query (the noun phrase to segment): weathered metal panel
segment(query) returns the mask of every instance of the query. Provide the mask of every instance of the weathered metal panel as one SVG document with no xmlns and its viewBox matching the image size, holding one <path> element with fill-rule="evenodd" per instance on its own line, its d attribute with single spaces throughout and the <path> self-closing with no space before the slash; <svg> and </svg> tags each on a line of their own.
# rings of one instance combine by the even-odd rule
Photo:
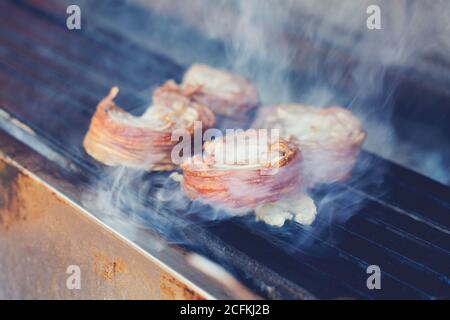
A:
<svg viewBox="0 0 450 320">
<path fill-rule="evenodd" d="M 0 162 L 0 298 L 37 299 L 197 299 L 204 298 L 201 294 L 161 268 L 110 231 L 102 227 L 94 220 L 88 217 L 59 194 L 23 170 L 17 167 L 13 163 L 2 158 Z M 72 274 L 66 272 L 71 265 L 80 266 L 80 289 L 69 289 L 66 282 Z"/>
</svg>

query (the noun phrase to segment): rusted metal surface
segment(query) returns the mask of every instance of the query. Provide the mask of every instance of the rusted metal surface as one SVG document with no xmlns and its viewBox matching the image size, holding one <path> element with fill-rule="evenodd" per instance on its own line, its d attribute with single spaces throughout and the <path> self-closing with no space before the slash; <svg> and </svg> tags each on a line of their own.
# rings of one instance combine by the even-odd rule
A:
<svg viewBox="0 0 450 320">
<path fill-rule="evenodd" d="M 77 208 L 69 203 L 59 194 L 31 175 L 25 169 L 14 166 L 14 162 L 2 155 L 0 163 L 0 298 L 41 299 L 164 299 L 196 299 L 205 298 L 204 294 L 197 292 L 195 288 L 189 286 L 168 271 L 164 270 L 110 231 L 104 228 Z M 69 289 L 66 284 L 68 277 L 67 268 L 72 265 L 79 266 L 81 271 L 81 289 Z"/>
<path fill-rule="evenodd" d="M 200 295 L 190 288 L 178 280 L 168 273 L 162 272 L 160 278 L 160 293 L 162 299 L 179 300 L 199 300 L 204 299 Z"/>
</svg>

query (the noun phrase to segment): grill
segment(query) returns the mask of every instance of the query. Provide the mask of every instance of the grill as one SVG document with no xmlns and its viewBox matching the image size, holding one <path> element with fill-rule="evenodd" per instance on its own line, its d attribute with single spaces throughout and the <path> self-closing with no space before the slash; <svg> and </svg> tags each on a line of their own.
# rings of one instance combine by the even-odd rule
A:
<svg viewBox="0 0 450 320">
<path fill-rule="evenodd" d="M 270 227 L 249 217 L 236 217 L 212 221 L 208 217 L 210 207 L 194 205 L 181 209 L 159 203 L 156 198 L 157 191 L 169 183 L 168 174 L 160 173 L 143 174 L 126 184 L 118 195 L 118 208 L 124 216 L 139 221 L 140 226 L 154 232 L 185 252 L 197 252 L 221 265 L 252 291 L 264 298 L 302 299 L 309 298 L 341 298 L 374 299 L 410 298 L 419 299 L 450 298 L 450 189 L 417 173 L 381 158 L 367 151 L 362 151 L 352 178 L 347 182 L 314 188 L 313 197 L 319 205 L 318 219 L 312 228 L 288 222 L 282 229 Z M 90 186 L 110 184 L 104 177 L 105 168 L 93 160 L 83 151 L 82 140 L 98 101 L 115 83 L 122 89 L 117 103 L 136 115 L 149 103 L 150 89 L 171 78 L 179 80 L 185 68 L 164 54 L 103 25 L 95 23 L 95 19 L 84 21 L 82 30 L 69 32 L 65 25 L 65 6 L 54 1 L 3 1 L 0 5 L 0 126 L 7 133 L 35 148 L 46 157 L 58 160 L 52 170 L 58 178 L 80 190 L 89 190 Z M 369 274 L 365 271 L 369 265 L 378 265 L 382 272 L 382 290 L 368 290 L 366 283 Z M 144 15 L 131 5 L 123 8 L 138 21 L 118 21 L 132 30 Z M 220 57 L 224 46 L 212 41 L 210 53 Z M 86 208 L 89 212 L 114 229 L 112 222 L 98 212 Z M 209 41 L 186 29 L 194 41 Z M 145 249 L 145 239 L 135 243 Z M 27 135 L 28 128 L 35 132 L 34 136 Z M 146 193 L 137 192 L 144 184 Z M 72 199 L 82 206 L 82 200 Z M 201 288 L 208 292 L 207 284 Z"/>
</svg>

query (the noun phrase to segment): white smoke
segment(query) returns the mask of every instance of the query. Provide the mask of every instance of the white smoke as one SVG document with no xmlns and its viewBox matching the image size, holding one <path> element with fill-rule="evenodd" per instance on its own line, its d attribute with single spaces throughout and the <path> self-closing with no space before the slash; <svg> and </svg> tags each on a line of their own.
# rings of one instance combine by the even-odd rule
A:
<svg viewBox="0 0 450 320">
<path fill-rule="evenodd" d="M 323 0 L 319 1 L 303 0 L 247 0 L 243 1 L 221 0 L 190 0 L 188 4 L 181 0 L 134 0 L 141 5 L 147 6 L 161 14 L 172 15 L 212 39 L 218 39 L 225 42 L 225 61 L 217 62 L 215 55 L 201 54 L 193 42 L 189 52 L 164 51 L 186 66 L 199 61 L 222 66 L 249 77 L 260 90 L 262 101 L 268 104 L 287 102 L 306 102 L 320 107 L 329 105 L 344 104 L 351 109 L 361 118 L 368 133 L 368 139 L 364 147 L 383 156 L 397 161 L 443 181 L 449 181 L 450 175 L 442 155 L 432 150 L 425 154 L 426 161 L 417 161 L 417 150 L 413 142 L 406 143 L 395 135 L 390 119 L 397 83 L 388 83 L 388 90 L 384 87 L 386 71 L 390 68 L 409 67 L 426 72 L 440 72 L 426 58 L 434 55 L 448 57 L 450 46 L 450 23 L 448 17 L 450 2 L 442 0 L 360 0 Z M 366 26 L 367 6 L 377 4 L 381 9 L 382 30 L 368 30 Z M 376 104 L 361 106 L 361 102 L 376 96 L 382 92 L 387 94 Z M 341 98 L 340 90 L 349 84 L 352 88 L 351 100 Z M 291 76 L 293 70 L 306 78 L 293 80 Z M 325 203 L 334 199 L 334 194 L 326 197 Z M 159 196 L 167 196 L 169 203 L 172 195 L 166 193 Z M 374 116 L 380 113 L 384 114 L 382 120 Z M 118 174 L 128 179 L 128 174 Z"/>
<path fill-rule="evenodd" d="M 344 104 L 351 109 L 362 119 L 369 134 L 365 147 L 380 155 L 410 167 L 445 183 L 450 182 L 450 174 L 445 168 L 441 145 L 423 151 L 414 141 L 414 136 L 409 139 L 399 138 L 390 120 L 398 82 L 389 82 L 385 78 L 387 70 L 395 68 L 412 69 L 448 79 L 448 74 L 433 63 L 435 59 L 448 60 L 450 50 L 450 21 L 448 17 L 450 2 L 443 0 L 323 0 L 319 1 L 305 0 L 249 0 L 243 1 L 221 0 L 191 0 L 187 6 L 182 0 L 138 0 L 142 4 L 147 5 L 158 12 L 175 16 L 212 38 L 225 41 L 227 54 L 224 65 L 251 78 L 260 90 L 263 102 L 268 104 L 284 102 L 305 102 L 321 106 L 333 104 Z M 366 25 L 368 5 L 379 5 L 381 12 L 381 30 L 369 30 Z M 350 101 L 339 95 L 340 88 L 350 84 L 353 91 Z M 291 70 L 304 72 L 306 80 L 293 82 L 289 75 Z M 185 66 L 195 62 L 195 54 L 186 55 L 185 59 L 180 55 L 173 53 Z M 362 101 L 367 101 L 381 93 L 385 96 L 372 105 L 362 105 Z M 203 62 L 216 64 L 215 58 L 202 56 Z M 399 154 L 398 145 L 409 152 Z M 434 131 L 429 130 L 430 140 Z"/>
</svg>

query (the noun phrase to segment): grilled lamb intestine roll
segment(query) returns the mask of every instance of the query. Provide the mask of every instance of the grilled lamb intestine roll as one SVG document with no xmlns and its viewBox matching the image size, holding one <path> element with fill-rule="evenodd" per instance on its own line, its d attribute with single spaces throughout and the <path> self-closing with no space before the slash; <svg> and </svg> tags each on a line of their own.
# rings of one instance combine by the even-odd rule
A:
<svg viewBox="0 0 450 320">
<path fill-rule="evenodd" d="M 190 90 L 192 94 L 191 96 L 193 100 L 202 104 L 206 105 L 216 114 L 229 117 L 234 117 L 238 118 L 254 107 L 258 106 L 259 100 L 257 89 L 245 78 L 220 69 L 213 68 L 209 66 L 201 64 L 193 64 L 186 72 L 183 78 L 181 86 L 186 90 Z"/>
<path fill-rule="evenodd" d="M 302 165 L 302 172 L 309 185 L 317 183 L 329 183 L 342 180 L 349 176 L 366 136 L 360 121 L 349 110 L 339 107 L 319 108 L 298 104 L 284 104 L 269 108 L 263 108 L 253 126 L 257 128 L 279 128 L 281 136 L 298 144 L 302 151 L 303 160 Z"/>
<path fill-rule="evenodd" d="M 215 121 L 214 115 L 207 107 L 191 101 L 183 96 L 172 94 L 170 99 L 166 101 L 160 101 L 147 109 L 145 113 L 138 117 L 128 113 L 114 103 L 114 99 L 118 93 L 118 87 L 113 87 L 110 92 L 98 105 L 83 143 L 86 152 L 101 163 L 112 166 L 124 166 L 152 171 L 173 170 L 175 166 L 171 159 L 171 152 L 174 145 L 179 142 L 171 140 L 173 130 L 184 129 L 193 134 L 195 121 L 202 121 L 202 127 L 205 129 L 213 126 Z"/>
<path fill-rule="evenodd" d="M 239 139 L 239 135 L 248 135 L 248 131 L 218 138 L 210 142 L 205 143 L 203 155 L 197 154 L 180 164 L 183 171 L 182 188 L 188 197 L 225 209 L 232 209 L 231 212 L 247 212 L 258 206 L 276 201 L 299 191 L 302 186 L 302 177 L 300 173 L 301 153 L 297 146 L 282 139 L 269 139 L 264 143 L 255 142 L 255 140 L 248 140 L 246 144 L 232 142 L 235 138 Z M 230 155 L 233 162 L 226 161 Z"/>
<path fill-rule="evenodd" d="M 242 114 L 259 105 L 259 100 L 257 90 L 249 81 L 242 77 L 223 70 L 217 69 L 201 64 L 193 64 L 186 72 L 180 85 L 171 79 L 154 91 L 153 100 L 168 99 L 161 96 L 168 93 L 174 93 L 185 96 L 191 100 L 207 106 L 216 114 L 231 117 L 241 117 Z"/>
</svg>

